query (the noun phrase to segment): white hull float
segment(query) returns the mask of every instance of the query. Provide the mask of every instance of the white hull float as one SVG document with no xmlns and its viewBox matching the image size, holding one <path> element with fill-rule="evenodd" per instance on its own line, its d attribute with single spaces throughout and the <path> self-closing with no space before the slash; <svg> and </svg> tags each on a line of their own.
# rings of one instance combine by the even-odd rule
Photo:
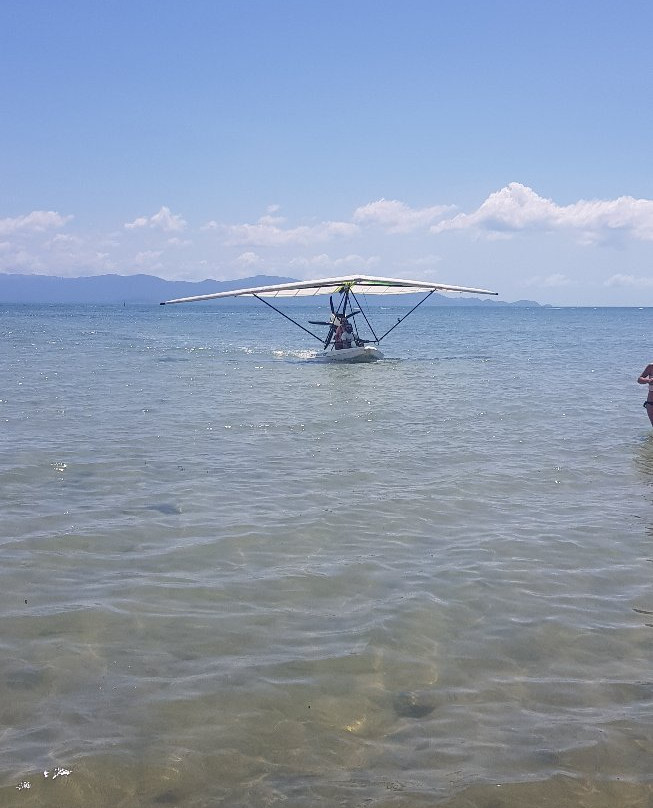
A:
<svg viewBox="0 0 653 808">
<path fill-rule="evenodd" d="M 366 345 L 347 348 L 335 349 L 335 347 L 331 347 L 323 351 L 322 357 L 328 361 L 355 363 L 373 362 L 384 358 L 383 354 L 375 345 Z"/>
<path fill-rule="evenodd" d="M 254 297 L 322 343 L 324 358 L 330 361 L 348 362 L 369 362 L 382 359 L 383 355 L 377 346 L 396 327 L 436 291 L 469 293 L 489 295 L 498 294 L 489 290 L 443 284 L 431 282 L 358 275 L 309 281 L 301 281 L 258 287 L 240 289 L 165 301 L 161 305 L 202 301 L 231 297 L 246 296 Z M 419 302 L 382 334 L 377 334 L 356 294 L 386 295 L 423 293 Z M 327 327 L 326 336 L 320 336 L 268 302 L 265 298 L 329 295 L 330 315 L 327 320 L 309 320 L 310 325 Z M 363 325 L 366 332 L 363 336 L 358 327 Z M 364 320 L 364 324 L 355 319 L 359 315 Z M 334 294 L 340 296 L 334 305 Z"/>
</svg>

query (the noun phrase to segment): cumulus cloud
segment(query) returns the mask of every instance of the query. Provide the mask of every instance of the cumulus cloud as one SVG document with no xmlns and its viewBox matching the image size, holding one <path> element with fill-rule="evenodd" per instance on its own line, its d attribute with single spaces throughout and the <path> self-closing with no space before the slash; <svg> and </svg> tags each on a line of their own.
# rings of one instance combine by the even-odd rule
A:
<svg viewBox="0 0 653 808">
<path fill-rule="evenodd" d="M 611 200 L 582 200 L 566 206 L 560 206 L 550 199 L 543 198 L 530 188 L 514 181 L 488 197 L 474 213 L 460 214 L 431 226 L 431 232 L 440 233 L 450 230 L 475 230 L 489 234 L 510 235 L 522 231 L 573 231 L 583 243 L 594 243 L 604 241 L 617 234 L 628 234 L 640 240 L 653 240 L 653 200 L 635 198 L 626 196 Z"/>
<path fill-rule="evenodd" d="M 139 217 L 131 222 L 125 223 L 124 227 L 129 230 L 134 230 L 144 228 L 157 229 L 166 232 L 181 232 L 186 228 L 187 223 L 180 215 L 172 213 L 168 207 L 162 206 L 158 212 L 149 217 Z"/>
<path fill-rule="evenodd" d="M 558 288 L 568 286 L 572 283 L 568 277 L 560 273 L 552 273 L 552 274 L 544 276 L 537 275 L 522 281 L 521 286 L 526 287 L 551 288 Z"/>
<path fill-rule="evenodd" d="M 271 247 L 295 245 L 308 246 L 317 243 L 328 241 L 334 238 L 345 238 L 354 236 L 360 231 L 356 224 L 345 222 L 328 221 L 313 225 L 305 225 L 294 227 L 285 227 L 285 219 L 277 216 L 265 215 L 253 224 L 245 224 L 225 225 L 221 228 L 225 231 L 225 243 L 229 246 L 250 245 L 262 247 Z M 209 222 L 204 229 L 217 229 L 218 225 L 214 222 Z"/>
<path fill-rule="evenodd" d="M 422 267 L 430 267 L 442 261 L 442 255 L 427 254 L 416 258 L 406 260 L 405 262 L 407 266 Z"/>
<path fill-rule="evenodd" d="M 333 258 L 325 253 L 308 257 L 299 257 L 292 259 L 289 263 L 290 268 L 309 269 L 336 269 L 353 271 L 354 270 L 368 270 L 378 263 L 379 259 L 377 256 L 365 257 L 355 254 L 351 254 L 337 258 Z"/>
<path fill-rule="evenodd" d="M 23 248 L 13 248 L 11 245 L 7 250 L 3 249 L 2 253 L 0 253 L 0 270 L 4 272 L 15 273 L 42 273 L 47 269 L 47 265 L 43 263 L 39 256 Z"/>
<path fill-rule="evenodd" d="M 79 247 L 82 243 L 82 239 L 72 235 L 58 233 L 44 245 L 46 246 L 44 247 L 55 250 L 64 250 Z"/>
<path fill-rule="evenodd" d="M 162 265 L 158 261 L 163 251 L 152 250 L 146 250 L 138 253 L 133 260 L 134 265 L 141 267 L 158 267 Z"/>
<path fill-rule="evenodd" d="M 653 287 L 653 277 L 646 277 L 622 274 L 615 274 L 609 278 L 604 282 L 604 286 L 609 287 L 643 288 L 649 288 Z"/>
<path fill-rule="evenodd" d="M 454 209 L 454 206 L 442 205 L 420 208 L 412 208 L 401 201 L 381 199 L 377 201 L 369 203 L 356 209 L 353 216 L 354 221 L 363 225 L 378 225 L 386 229 L 390 233 L 403 234 L 428 227 Z"/>
<path fill-rule="evenodd" d="M 109 254 L 98 249 L 99 245 L 96 239 L 65 233 L 49 234 L 44 238 L 45 222 L 49 221 L 52 226 L 59 226 L 57 218 L 44 218 L 33 218 L 24 226 L 13 230 L 10 240 L 0 242 L 0 271 L 46 274 L 55 274 L 63 277 L 72 276 L 80 273 L 89 274 L 111 271 L 115 268 Z M 66 220 L 73 217 L 60 217 Z"/>
<path fill-rule="evenodd" d="M 41 211 L 37 210 L 24 215 L 13 218 L 0 219 L 0 235 L 8 235 L 19 232 L 41 232 L 62 227 L 74 217 L 70 215 L 64 216 L 54 211 Z"/>
<path fill-rule="evenodd" d="M 241 265 L 245 267 L 252 267 L 260 265 L 262 261 L 261 257 L 253 251 L 248 251 L 241 254 L 236 258 L 236 262 Z"/>
</svg>

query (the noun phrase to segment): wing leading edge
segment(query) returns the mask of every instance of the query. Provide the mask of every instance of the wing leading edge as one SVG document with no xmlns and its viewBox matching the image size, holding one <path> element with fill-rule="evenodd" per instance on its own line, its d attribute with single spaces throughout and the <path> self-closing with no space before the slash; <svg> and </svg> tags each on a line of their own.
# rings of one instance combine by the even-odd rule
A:
<svg viewBox="0 0 653 808">
<path fill-rule="evenodd" d="M 430 282 L 359 275 L 306 281 L 299 281 L 275 285 L 246 288 L 204 295 L 193 296 L 165 301 L 160 305 L 203 301 L 230 297 L 245 296 L 278 297 L 290 297 L 324 295 L 331 295 L 345 292 L 347 289 L 365 294 L 393 294 L 445 291 L 493 295 L 499 294 L 489 290 Z"/>
</svg>

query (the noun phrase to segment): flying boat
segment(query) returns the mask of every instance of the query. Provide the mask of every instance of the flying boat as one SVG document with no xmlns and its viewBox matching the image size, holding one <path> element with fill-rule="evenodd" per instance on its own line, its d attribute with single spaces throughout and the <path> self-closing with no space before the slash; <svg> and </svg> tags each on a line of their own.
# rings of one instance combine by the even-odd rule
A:
<svg viewBox="0 0 653 808">
<path fill-rule="evenodd" d="M 393 330 L 429 298 L 435 292 L 452 292 L 494 295 L 498 293 L 488 290 L 431 282 L 359 275 L 352 275 L 343 277 L 292 282 L 272 285 L 239 289 L 164 301 L 161 305 L 206 301 L 232 297 L 251 296 L 263 303 L 313 337 L 321 343 L 323 358 L 330 361 L 349 362 L 371 362 L 384 358 L 379 345 Z M 372 294 L 382 295 L 411 294 L 422 293 L 418 302 L 383 333 L 377 334 L 359 298 Z M 308 320 L 308 325 L 326 327 L 326 332 L 321 336 L 269 302 L 266 298 L 304 297 L 328 294 L 330 310 L 327 320 Z"/>
</svg>

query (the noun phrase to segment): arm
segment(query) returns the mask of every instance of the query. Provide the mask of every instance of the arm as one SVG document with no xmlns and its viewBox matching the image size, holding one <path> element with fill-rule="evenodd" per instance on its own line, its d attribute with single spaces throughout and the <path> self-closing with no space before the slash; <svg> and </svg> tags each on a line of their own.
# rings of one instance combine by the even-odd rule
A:
<svg viewBox="0 0 653 808">
<path fill-rule="evenodd" d="M 648 384 L 653 382 L 653 364 L 649 364 L 638 378 L 637 381 L 640 384 Z"/>
</svg>

